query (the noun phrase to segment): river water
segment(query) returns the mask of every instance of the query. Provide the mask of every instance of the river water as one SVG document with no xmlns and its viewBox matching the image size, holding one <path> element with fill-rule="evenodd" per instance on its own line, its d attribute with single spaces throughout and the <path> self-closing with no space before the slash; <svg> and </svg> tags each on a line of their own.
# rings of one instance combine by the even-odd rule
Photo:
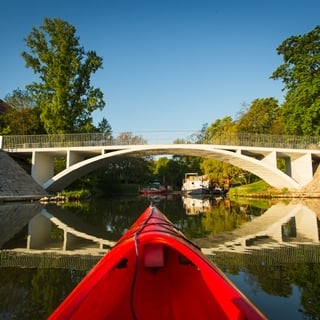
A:
<svg viewBox="0 0 320 320">
<path fill-rule="evenodd" d="M 173 196 L 150 198 L 135 196 L 120 196 L 89 202 L 43 205 L 38 203 L 0 204 L 0 319 L 45 319 L 149 205 L 151 201 L 190 239 L 201 247 L 203 251 L 269 319 L 320 319 L 320 248 L 319 244 L 320 226 L 320 200 L 268 202 L 261 200 L 235 202 L 222 198 L 196 199 Z"/>
</svg>

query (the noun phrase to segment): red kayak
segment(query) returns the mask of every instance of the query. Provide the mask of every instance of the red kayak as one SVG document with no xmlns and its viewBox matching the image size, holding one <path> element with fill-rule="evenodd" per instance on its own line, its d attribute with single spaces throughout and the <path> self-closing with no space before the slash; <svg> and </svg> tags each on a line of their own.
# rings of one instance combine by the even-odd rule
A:
<svg viewBox="0 0 320 320">
<path fill-rule="evenodd" d="M 257 320 L 266 318 L 196 246 L 191 242 L 155 207 L 149 206 L 132 226 L 120 239 L 117 243 L 97 264 L 53 313 L 49 319 L 82 319 L 143 320 L 192 319 L 216 319 Z"/>
</svg>

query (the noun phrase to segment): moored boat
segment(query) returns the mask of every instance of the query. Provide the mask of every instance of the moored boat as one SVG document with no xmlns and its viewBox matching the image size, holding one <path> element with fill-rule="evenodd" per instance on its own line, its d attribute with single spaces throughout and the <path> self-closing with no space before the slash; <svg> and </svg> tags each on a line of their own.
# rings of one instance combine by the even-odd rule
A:
<svg viewBox="0 0 320 320">
<path fill-rule="evenodd" d="M 124 234 L 113 248 L 108 252 L 52 314 L 49 319 L 126 319 L 142 320 L 149 319 L 159 320 L 168 319 L 218 319 L 257 320 L 266 318 L 199 249 L 190 241 L 155 207 L 150 206 L 141 215 L 128 231 Z"/>
<path fill-rule="evenodd" d="M 139 194 L 145 195 L 149 195 L 164 194 L 167 192 L 165 188 L 158 188 L 147 186 L 145 187 L 144 187 L 139 190 Z"/>
<path fill-rule="evenodd" d="M 181 191 L 183 194 L 191 196 L 199 196 L 211 194 L 214 195 L 225 195 L 227 191 L 227 190 L 216 185 L 211 185 L 209 179 L 207 175 L 203 175 L 199 176 L 198 173 L 185 173 L 185 176 L 183 180 Z"/>
<path fill-rule="evenodd" d="M 150 182 L 150 184 L 140 189 L 139 190 L 139 194 L 146 195 L 150 195 L 163 194 L 167 193 L 167 186 L 161 184 L 158 180 L 153 180 L 155 181 Z"/>
<path fill-rule="evenodd" d="M 198 173 L 185 173 L 185 175 L 182 186 L 181 191 L 186 194 L 191 195 L 196 195 L 209 194 L 210 192 L 209 179 L 205 176 L 199 176 Z"/>
</svg>

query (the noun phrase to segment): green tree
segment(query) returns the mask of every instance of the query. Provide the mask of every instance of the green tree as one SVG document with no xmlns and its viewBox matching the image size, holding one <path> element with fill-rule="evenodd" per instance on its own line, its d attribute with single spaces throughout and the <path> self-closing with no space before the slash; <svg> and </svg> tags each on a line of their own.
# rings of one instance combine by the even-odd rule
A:
<svg viewBox="0 0 320 320">
<path fill-rule="evenodd" d="M 94 88 L 91 84 L 91 75 L 102 67 L 102 58 L 97 55 L 95 51 L 86 51 L 80 46 L 75 27 L 60 19 L 56 19 L 45 18 L 43 25 L 38 28 L 33 27 L 31 32 L 25 40 L 26 45 L 29 49 L 29 52 L 24 51 L 22 55 L 26 62 L 26 66 L 33 69 L 34 73 L 39 75 L 39 83 L 34 82 L 27 86 L 35 100 L 40 110 L 40 117 L 43 122 L 47 133 L 62 133 L 85 132 L 91 131 L 94 127 L 92 123 L 92 112 L 98 109 L 102 110 L 105 105 L 103 98 L 103 94 L 100 89 Z"/>
<path fill-rule="evenodd" d="M 284 83 L 284 88 L 286 91 L 285 101 L 282 107 L 286 133 L 290 134 L 305 135 L 320 135 L 320 26 L 316 26 L 313 30 L 303 35 L 292 36 L 283 41 L 281 45 L 277 48 L 277 53 L 283 56 L 283 63 L 273 73 L 271 78 L 276 80 L 279 79 Z"/>
<path fill-rule="evenodd" d="M 204 158 L 201 163 L 201 168 L 204 173 L 208 176 L 211 183 L 222 187 L 229 188 L 231 184 L 232 184 L 239 180 L 239 176 L 243 176 L 245 174 L 245 171 L 239 168 L 228 163 L 213 159 L 209 158 Z"/>
<path fill-rule="evenodd" d="M 242 132 L 262 134 L 280 134 L 282 126 L 281 125 L 281 115 L 280 108 L 278 102 L 275 98 L 269 97 L 271 98 L 255 99 L 245 112 L 243 112 L 237 122 L 237 131 Z"/>
<path fill-rule="evenodd" d="M 98 124 L 98 131 L 105 134 L 105 136 L 110 137 L 112 136 L 112 128 L 110 124 L 107 120 L 107 119 L 103 117 L 103 119 Z"/>
<path fill-rule="evenodd" d="M 197 172 L 202 173 L 200 168 L 200 164 L 201 158 L 193 156 L 182 156 L 174 155 L 168 158 L 166 157 L 160 157 L 158 160 L 154 161 L 153 168 L 153 176 L 158 179 L 162 182 L 176 189 L 180 189 L 182 184 L 183 179 L 185 175 L 185 173 L 190 172 Z"/>
<path fill-rule="evenodd" d="M 121 183 L 130 184 L 134 184 L 145 183 L 152 179 L 152 171 L 151 160 L 146 157 L 142 158 L 134 157 L 126 157 L 124 156 L 111 163 L 106 166 L 106 172 L 112 173 L 116 181 L 120 181 Z"/>
<path fill-rule="evenodd" d="M 200 166 L 202 159 L 202 158 L 194 156 L 180 156 L 174 155 L 172 158 L 168 163 L 167 170 L 168 168 L 168 175 L 167 173 L 168 180 L 172 181 L 172 185 L 178 186 L 179 189 L 182 185 L 182 182 L 185 176 L 185 173 L 191 172 L 195 172 L 200 174 L 204 174 L 203 173 Z"/>
<path fill-rule="evenodd" d="M 203 143 L 214 144 L 237 144 L 235 139 L 237 139 L 236 132 L 236 125 L 231 116 L 227 116 L 223 118 L 215 120 L 211 125 L 207 127 L 204 134 Z M 224 185 L 228 185 L 231 180 L 232 182 L 234 177 L 239 175 L 239 172 L 243 171 L 225 162 L 209 158 L 202 158 L 200 165 L 201 171 L 208 176 L 212 184 Z"/>
<path fill-rule="evenodd" d="M 235 123 L 232 118 L 233 117 L 228 116 L 224 117 L 225 118 L 215 120 L 211 125 L 207 127 L 205 132 L 204 135 L 203 141 L 204 143 L 219 144 L 227 144 L 231 143 L 232 144 L 235 137 L 236 137 L 235 132 L 236 134 L 236 127 Z"/>
<path fill-rule="evenodd" d="M 153 173 L 155 176 L 156 177 L 162 181 L 166 181 L 167 170 L 168 162 L 170 161 L 169 158 L 165 157 L 160 157 L 159 159 L 155 161 L 153 171 Z"/>
<path fill-rule="evenodd" d="M 44 133 L 44 129 L 42 124 L 39 118 L 39 109 L 35 106 L 34 102 L 28 92 L 24 90 L 17 89 L 11 94 L 6 95 L 5 99 L 7 104 L 11 106 L 5 113 L 0 115 L 0 133 L 3 134 L 23 135 L 30 134 L 39 134 Z"/>
</svg>

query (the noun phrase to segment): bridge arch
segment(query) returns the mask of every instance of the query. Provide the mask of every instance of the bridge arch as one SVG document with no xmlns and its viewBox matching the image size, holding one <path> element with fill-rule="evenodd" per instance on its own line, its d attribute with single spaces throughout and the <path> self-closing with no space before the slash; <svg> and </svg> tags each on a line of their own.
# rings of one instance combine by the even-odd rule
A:
<svg viewBox="0 0 320 320">
<path fill-rule="evenodd" d="M 297 189 L 301 188 L 307 181 L 298 181 L 277 168 L 277 155 L 275 150 L 265 148 L 258 153 L 257 150 L 248 152 L 248 148 L 244 152 L 242 147 L 220 146 L 197 144 L 174 144 L 172 145 L 145 145 L 123 146 L 120 150 L 110 151 L 105 149 L 103 154 L 75 163 L 42 184 L 43 187 L 50 192 L 55 192 L 61 190 L 80 177 L 102 167 L 108 162 L 120 157 L 127 156 L 167 155 L 168 154 L 191 156 L 195 156 L 214 159 L 229 163 L 256 175 L 271 185 L 277 188 L 282 188 Z M 301 160 L 303 163 L 311 161 L 311 154 L 305 152 L 295 156 L 299 166 L 301 166 Z M 310 171 L 307 178 L 310 180 Z M 294 173 L 299 170 L 293 170 Z M 255 156 L 259 153 L 259 157 Z"/>
</svg>

